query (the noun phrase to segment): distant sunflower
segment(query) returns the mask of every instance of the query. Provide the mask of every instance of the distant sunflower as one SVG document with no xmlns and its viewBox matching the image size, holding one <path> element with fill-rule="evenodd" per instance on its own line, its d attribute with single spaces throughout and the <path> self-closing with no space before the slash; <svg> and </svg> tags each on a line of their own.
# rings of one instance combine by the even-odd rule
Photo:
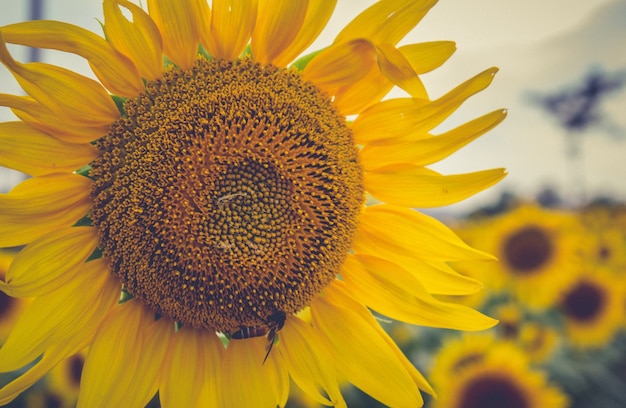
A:
<svg viewBox="0 0 626 408">
<path fill-rule="evenodd" d="M 529 364 L 522 351 L 506 343 L 492 343 L 489 349 L 480 359 L 476 359 L 445 379 L 444 383 L 439 384 L 440 394 L 439 398 L 433 401 L 432 408 L 471 408 L 475 407 L 486 408 L 538 408 L 542 407 L 559 408 L 568 406 L 567 396 L 556 387 L 549 384 L 542 372 L 529 369 Z M 439 353 L 447 353 L 444 348 Z"/>
<path fill-rule="evenodd" d="M 534 308 L 546 308 L 555 303 L 559 296 L 575 279 L 583 234 L 575 215 L 564 211 L 542 209 L 533 205 L 523 205 L 483 225 L 486 232 L 483 236 L 483 243 L 479 248 L 496 255 L 501 262 L 488 264 L 480 278 L 489 280 L 491 288 L 496 291 L 509 291 L 525 305 Z"/>
<path fill-rule="evenodd" d="M 29 302 L 29 300 L 12 297 L 0 291 L 0 345 L 2 345 L 10 332 Z M 0 280 L 4 280 L 10 265 L 15 255 L 15 251 L 6 251 L 0 250 Z"/>
<path fill-rule="evenodd" d="M 624 317 L 624 284 L 622 278 L 618 278 L 608 270 L 596 267 L 594 270 L 581 275 L 571 288 L 563 294 L 559 303 L 559 308 L 563 313 L 567 340 L 575 346 L 582 348 L 595 348 L 603 346 L 612 340 L 616 332 L 622 328 Z"/>
<path fill-rule="evenodd" d="M 349 381 L 387 406 L 415 406 L 422 402 L 420 391 L 432 392 L 430 386 L 378 324 L 369 309 L 405 322 L 466 330 L 490 328 L 495 321 L 471 309 L 437 300 L 431 294 L 465 294 L 479 285 L 449 268 L 448 262 L 491 257 L 468 246 L 440 222 L 411 209 L 451 204 L 492 185 L 505 176 L 502 168 L 446 177 L 424 167 L 445 157 L 498 124 L 507 114 L 500 109 L 438 136 L 429 133 L 469 97 L 489 86 L 497 69 L 486 70 L 437 99 L 430 100 L 418 75 L 441 65 L 455 49 L 451 41 L 396 46 L 437 1 L 385 0 L 375 3 L 346 26 L 329 47 L 295 60 L 321 32 L 334 9 L 335 1 L 213 1 L 211 7 L 204 1 L 147 0 L 147 11 L 126 0 L 104 0 L 104 39 L 77 26 L 52 21 L 34 21 L 0 27 L 0 58 L 29 96 L 0 95 L 0 104 L 10 107 L 21 121 L 0 124 L 0 164 L 34 176 L 0 198 L 0 246 L 23 246 L 0 289 L 9 295 L 37 297 L 0 350 L 0 373 L 36 364 L 0 390 L 0 403 L 6 404 L 61 361 L 88 346 L 78 403 L 78 407 L 144 406 L 157 392 L 162 406 L 276 407 L 287 403 L 290 379 L 314 400 L 329 405 L 345 406 L 336 377 Z M 4 42 L 71 52 L 86 58 L 99 81 L 44 63 L 23 64 L 12 59 Z M 395 85 L 410 96 L 381 101 Z M 365 195 L 373 196 L 381 204 L 365 207 Z"/>
</svg>

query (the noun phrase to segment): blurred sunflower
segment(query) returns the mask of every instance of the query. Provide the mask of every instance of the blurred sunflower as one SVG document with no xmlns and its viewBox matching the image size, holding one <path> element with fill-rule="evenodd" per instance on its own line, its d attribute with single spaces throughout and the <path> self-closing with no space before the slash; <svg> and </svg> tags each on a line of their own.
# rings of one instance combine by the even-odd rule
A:
<svg viewBox="0 0 626 408">
<path fill-rule="evenodd" d="M 489 280 L 491 288 L 495 291 L 509 291 L 527 307 L 543 309 L 553 305 L 576 277 L 577 261 L 580 257 L 580 244 L 583 236 L 580 224 L 575 215 L 564 211 L 542 209 L 530 204 L 520 206 L 501 216 L 487 221 L 484 226 L 483 244 L 477 247 L 499 257 L 500 262 L 488 264 L 484 271 L 476 275 L 479 279 Z"/>
<path fill-rule="evenodd" d="M 23 299 L 12 297 L 0 291 L 0 345 L 2 345 L 13 327 L 29 303 L 29 299 Z M 15 251 L 8 251 L 0 250 L 0 280 L 4 280 L 10 265 L 15 255 Z"/>
<path fill-rule="evenodd" d="M 86 349 L 71 356 L 64 360 L 48 373 L 46 380 L 47 390 L 55 394 L 59 400 L 59 407 L 75 407 L 80 387 L 80 380 L 87 352 Z"/>
<path fill-rule="evenodd" d="M 492 342 L 488 350 L 478 359 L 472 359 L 470 363 L 465 364 L 452 375 L 442 378 L 443 383 L 439 383 L 440 397 L 433 401 L 432 408 L 467 408 L 471 407 L 492 408 L 537 408 L 542 407 L 559 408 L 568 406 L 568 400 L 565 394 L 556 387 L 549 384 L 542 372 L 529 369 L 529 364 L 522 351 L 507 342 Z M 445 347 L 440 350 L 439 355 L 443 355 L 449 351 Z"/>
<path fill-rule="evenodd" d="M 295 60 L 323 30 L 334 8 L 335 1 L 212 1 L 178 2 L 147 0 L 147 11 L 126 0 L 104 0 L 104 39 L 76 26 L 50 21 L 35 21 L 0 27 L 0 58 L 29 96 L 0 95 L 0 104 L 10 107 L 20 120 L 0 125 L 0 164 L 34 176 L 0 198 L 0 246 L 26 245 L 15 259 L 0 289 L 11 296 L 36 296 L 0 351 L 0 372 L 16 370 L 36 361 L 24 374 L 0 389 L 0 403 L 6 404 L 61 361 L 88 346 L 77 406 L 144 406 L 157 392 L 162 406 L 284 406 L 288 397 L 290 380 L 321 404 L 345 406 L 336 378 L 349 381 L 387 406 L 415 406 L 422 402 L 420 390 L 432 393 L 431 387 L 379 325 L 369 309 L 405 322 L 467 330 L 490 328 L 495 321 L 471 309 L 437 300 L 431 294 L 463 294 L 476 290 L 479 284 L 452 271 L 447 262 L 492 257 L 468 246 L 445 225 L 410 208 L 449 205 L 490 186 L 505 176 L 502 168 L 446 177 L 426 168 L 496 126 L 506 114 L 498 110 L 438 136 L 428 133 L 472 95 L 488 87 L 497 69 L 486 70 L 437 99 L 430 100 L 418 75 L 441 65 L 455 49 L 451 41 L 396 46 L 437 1 L 383 0 L 364 11 L 344 28 L 329 47 Z M 71 52 L 86 58 L 99 82 L 46 63 L 21 64 L 11 57 L 4 42 Z M 410 97 L 381 100 L 395 85 Z M 365 207 L 366 193 L 382 204 Z"/>
<path fill-rule="evenodd" d="M 541 363 L 548 360 L 556 349 L 559 343 L 560 337 L 559 333 L 549 324 L 534 320 L 528 317 L 526 311 L 517 303 L 510 302 L 499 307 L 493 312 L 493 317 L 497 319 L 499 322 L 495 329 L 501 339 L 508 340 L 516 344 L 526 355 L 531 363 Z"/>
<path fill-rule="evenodd" d="M 563 294 L 559 303 L 559 308 L 563 313 L 566 334 L 566 338 L 575 346 L 579 348 L 597 348 L 605 345 L 612 340 L 617 331 L 622 329 L 624 318 L 624 286 L 623 279 L 619 278 L 605 268 L 596 267 L 592 271 L 582 274 L 571 288 Z"/>
</svg>

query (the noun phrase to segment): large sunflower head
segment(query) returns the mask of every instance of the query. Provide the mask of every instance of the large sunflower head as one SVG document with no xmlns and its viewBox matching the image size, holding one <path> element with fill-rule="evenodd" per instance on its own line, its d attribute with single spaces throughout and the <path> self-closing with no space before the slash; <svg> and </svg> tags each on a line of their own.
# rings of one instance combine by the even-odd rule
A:
<svg viewBox="0 0 626 408">
<path fill-rule="evenodd" d="M 469 330 L 489 328 L 495 321 L 471 309 L 437 300 L 433 295 L 463 295 L 475 291 L 481 284 L 454 272 L 448 263 L 492 258 L 466 245 L 441 223 L 412 209 L 451 204 L 490 186 L 503 177 L 503 169 L 444 176 L 427 168 L 500 123 L 506 112 L 495 111 L 440 135 L 430 133 L 468 98 L 489 85 L 497 69 L 486 70 L 438 98 L 429 98 L 419 75 L 440 66 L 455 50 L 452 42 L 397 45 L 437 1 L 382 0 L 361 13 L 325 49 L 301 56 L 325 27 L 336 1 L 188 1 L 148 0 L 146 10 L 127 0 L 104 0 L 104 37 L 62 22 L 36 21 L 0 27 L 0 59 L 29 96 L 0 95 L 0 104 L 11 108 L 19 120 L 0 124 L 0 164 L 34 176 L 0 197 L 0 246 L 23 246 L 0 289 L 13 297 L 37 297 L 0 351 L 0 372 L 18 370 L 37 360 L 27 373 L 0 389 L 0 403 L 7 403 L 61 361 L 88 346 L 78 406 L 143 406 L 158 392 L 163 406 L 283 406 L 289 393 L 289 379 L 319 403 L 344 406 L 336 378 L 348 380 L 388 406 L 413 406 L 421 402 L 420 390 L 433 391 L 384 331 L 369 310 L 409 323 Z M 45 63 L 20 63 L 11 56 L 4 43 L 54 49 L 80 55 L 88 61 L 97 80 Z M 395 86 L 406 92 L 406 97 L 382 100 Z M 377 372 L 386 372 L 389 382 L 379 382 Z M 380 204 L 365 206 L 368 195 Z"/>
</svg>

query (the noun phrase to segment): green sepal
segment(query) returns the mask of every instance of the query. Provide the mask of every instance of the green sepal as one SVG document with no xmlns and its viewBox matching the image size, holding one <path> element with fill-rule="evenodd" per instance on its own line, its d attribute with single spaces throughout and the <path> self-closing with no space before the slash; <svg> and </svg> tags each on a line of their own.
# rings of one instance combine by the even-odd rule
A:
<svg viewBox="0 0 626 408">
<path fill-rule="evenodd" d="M 290 65 L 290 68 L 294 68 L 299 71 L 303 71 L 313 58 L 314 58 L 321 52 L 327 48 L 323 48 L 321 49 L 313 52 L 301 57 L 295 61 Z"/>
<path fill-rule="evenodd" d="M 118 304 L 123 304 L 133 299 L 134 297 L 133 295 L 128 292 L 123 288 L 122 289 L 120 293 L 120 298 L 118 302 Z"/>
<path fill-rule="evenodd" d="M 200 44 L 198 48 L 198 54 L 205 58 L 206 60 L 211 61 L 213 60 L 213 58 L 211 54 Z"/>
<path fill-rule="evenodd" d="M 251 43 L 248 43 L 248 44 L 244 50 L 240 55 L 240 59 L 248 57 L 248 58 L 252 59 L 252 54 Z"/>
<path fill-rule="evenodd" d="M 174 62 L 167 57 L 165 56 L 163 56 L 163 64 L 164 70 L 172 68 L 176 68 L 177 66 Z"/>
<path fill-rule="evenodd" d="M 115 104 L 118 110 L 122 116 L 126 116 L 126 113 L 123 106 L 127 99 L 127 98 L 122 97 L 117 95 L 111 95 L 111 97 Z"/>
<path fill-rule="evenodd" d="M 100 248 L 96 247 L 92 253 L 86 260 L 85 262 L 89 262 L 94 260 L 102 258 L 102 251 Z"/>
<path fill-rule="evenodd" d="M 87 214 L 76 222 L 74 225 L 71 226 L 75 227 L 88 226 L 93 226 L 93 222 L 89 214 Z"/>
<path fill-rule="evenodd" d="M 176 334 L 182 327 L 183 325 L 181 322 L 175 321 L 174 324 L 174 328 Z"/>
<path fill-rule="evenodd" d="M 90 175 L 91 167 L 90 165 L 86 165 L 81 168 L 77 170 L 76 169 L 76 174 L 86 177 L 91 178 Z"/>
</svg>

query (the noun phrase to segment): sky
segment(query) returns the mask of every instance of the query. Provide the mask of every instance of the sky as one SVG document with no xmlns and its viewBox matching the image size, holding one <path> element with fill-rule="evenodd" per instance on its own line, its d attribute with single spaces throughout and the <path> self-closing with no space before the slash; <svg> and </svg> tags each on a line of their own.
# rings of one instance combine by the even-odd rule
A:
<svg viewBox="0 0 626 408">
<path fill-rule="evenodd" d="M 548 95 L 578 84 L 595 68 L 615 73 L 626 68 L 626 0 L 441 0 L 405 39 L 403 43 L 453 39 L 457 44 L 457 51 L 445 65 L 422 78 L 432 98 L 438 97 L 486 68 L 497 66 L 500 70 L 491 86 L 468 101 L 436 131 L 443 131 L 496 109 L 507 108 L 508 118 L 495 129 L 440 163 L 433 165 L 434 169 L 447 174 L 468 172 L 497 167 L 507 167 L 508 176 L 498 185 L 463 202 L 449 207 L 451 211 L 464 211 L 494 202 L 502 192 L 511 192 L 529 199 L 545 188 L 552 188 L 566 198 L 580 201 L 582 192 L 587 200 L 600 194 L 626 201 L 626 116 L 622 113 L 626 103 L 626 88 L 608 97 L 602 107 L 618 131 L 610 134 L 601 130 L 590 131 L 584 134 L 580 167 L 574 168 L 566 159 L 565 150 L 567 134 L 552 117 L 531 101 L 531 95 Z M 101 4 L 100 0 L 44 0 L 44 17 L 77 24 L 100 34 Z M 327 29 L 313 45 L 313 49 L 327 45 L 348 21 L 374 1 L 370 0 L 339 0 Z M 0 25 L 26 20 L 28 0 L 0 0 L 3 11 L 0 15 Z M 79 58 L 51 51 L 43 51 L 43 61 L 89 74 L 87 64 Z M 21 93 L 8 72 L 0 67 L 0 93 Z M 5 190 L 17 180 L 13 174 L 0 173 L 0 190 Z M 24 61 L 28 58 L 24 49 L 10 47 L 16 59 Z M 0 120 L 11 120 L 10 111 L 0 107 Z M 572 178 L 578 172 L 585 174 L 582 180 Z M 393 97 L 405 96 L 393 93 Z"/>
</svg>

